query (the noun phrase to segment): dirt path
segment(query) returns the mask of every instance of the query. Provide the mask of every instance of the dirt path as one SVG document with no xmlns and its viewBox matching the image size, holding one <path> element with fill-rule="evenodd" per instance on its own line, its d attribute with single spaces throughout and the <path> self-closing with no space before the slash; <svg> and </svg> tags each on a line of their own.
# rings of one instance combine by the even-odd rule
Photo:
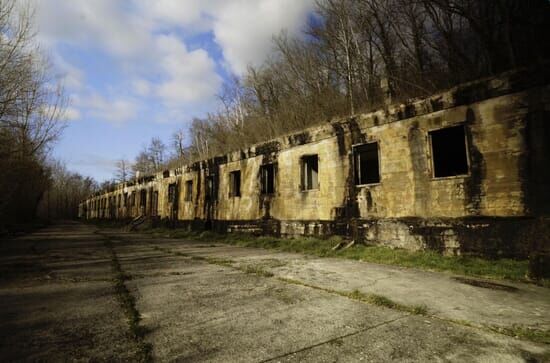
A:
<svg viewBox="0 0 550 363">
<path fill-rule="evenodd" d="M 158 239 L 145 235 L 124 233 L 77 224 L 64 224 L 15 240 L 0 243 L 0 318 L 2 322 L 0 356 L 2 361 L 27 360 L 135 360 L 148 358 L 147 349 L 151 349 L 151 358 L 157 361 L 215 361 L 224 362 L 297 361 L 457 361 L 500 362 L 543 361 L 548 358 L 548 346 L 525 341 L 452 322 L 434 313 L 439 305 L 427 306 L 429 315 L 416 315 L 402 309 L 384 307 L 341 293 L 353 289 L 361 290 L 373 284 L 372 279 L 380 280 L 381 270 L 363 271 L 361 262 L 322 260 L 291 254 L 214 244 Z M 417 297 L 404 295 L 398 302 L 404 306 L 417 304 Z M 380 295 L 393 289 L 378 286 Z M 434 299 L 442 291 L 435 288 Z M 132 313 L 140 317 L 132 322 Z"/>
</svg>

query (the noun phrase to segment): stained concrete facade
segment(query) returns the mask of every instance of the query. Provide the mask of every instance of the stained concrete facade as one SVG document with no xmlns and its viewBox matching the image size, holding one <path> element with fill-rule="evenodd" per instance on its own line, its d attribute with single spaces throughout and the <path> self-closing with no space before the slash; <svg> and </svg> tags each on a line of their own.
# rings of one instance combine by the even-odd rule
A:
<svg viewBox="0 0 550 363">
<path fill-rule="evenodd" d="M 451 254 L 468 253 L 496 256 L 524 256 L 534 249 L 546 249 L 550 207 L 550 72 L 546 70 L 523 69 L 465 84 L 428 98 L 391 106 L 378 111 L 327 123 L 225 155 L 202 161 L 119 185 L 113 190 L 93 196 L 82 203 L 80 213 L 82 218 L 131 218 L 145 214 L 177 225 L 225 232 L 242 231 L 286 236 L 339 234 L 367 242 L 417 250 L 428 248 Z"/>
</svg>

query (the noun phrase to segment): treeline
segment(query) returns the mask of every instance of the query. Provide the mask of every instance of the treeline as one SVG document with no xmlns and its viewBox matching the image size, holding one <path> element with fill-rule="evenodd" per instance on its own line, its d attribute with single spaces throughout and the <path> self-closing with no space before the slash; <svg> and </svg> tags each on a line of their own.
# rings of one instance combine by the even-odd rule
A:
<svg viewBox="0 0 550 363">
<path fill-rule="evenodd" d="M 57 161 L 53 161 L 47 165 L 48 177 L 48 187 L 45 191 L 38 206 L 37 214 L 40 218 L 48 220 L 71 219 L 78 217 L 78 209 L 80 202 L 95 192 L 99 190 L 98 184 L 92 177 L 84 177 L 78 173 L 72 172 L 61 162 Z"/>
<path fill-rule="evenodd" d="M 217 112 L 193 121 L 190 131 L 191 146 L 187 151 L 187 157 L 192 160 L 205 158 L 233 150 L 292 131 L 338 117 L 380 108 L 387 101 L 396 102 L 415 97 L 424 96 L 465 81 L 496 74 L 511 68 L 534 64 L 550 53 L 550 1 L 543 0 L 320 0 L 301 37 L 294 39 L 283 33 L 274 38 L 274 52 L 271 58 L 259 67 L 250 67 L 244 76 L 227 84 L 220 96 L 223 107 Z"/>
<path fill-rule="evenodd" d="M 221 107 L 218 111 L 193 120 L 190 129 L 176 131 L 168 144 L 155 137 L 142 150 L 134 161 L 119 160 L 116 178 L 111 183 L 129 180 L 137 174 L 144 175 L 222 154 L 335 118 L 373 110 L 390 103 L 428 95 L 460 83 L 499 73 L 509 69 L 543 62 L 550 52 L 550 1 L 544 0 L 319 0 L 300 37 L 292 38 L 283 32 L 273 38 L 273 53 L 265 63 L 257 67 L 250 67 L 242 77 L 234 77 L 224 85 L 219 97 Z M 185 134 L 189 136 L 184 145 Z"/>
<path fill-rule="evenodd" d="M 0 232 L 10 229 L 14 226 L 26 223 L 36 218 L 39 210 L 39 204 L 46 192 L 54 193 L 64 193 L 75 188 L 73 184 L 59 186 L 59 164 L 48 160 L 49 150 L 64 129 L 63 116 L 66 103 L 62 87 L 58 81 L 54 79 L 46 57 L 40 52 L 34 41 L 32 25 L 32 10 L 22 9 L 20 4 L 12 0 L 0 0 Z M 77 215 L 73 202 L 64 204 L 65 212 L 56 214 L 62 216 Z M 80 199 L 89 194 L 89 190 L 82 190 Z"/>
<path fill-rule="evenodd" d="M 117 160 L 115 174 L 112 180 L 105 181 L 100 185 L 100 189 L 110 189 L 120 182 L 125 182 L 140 176 L 148 175 L 171 168 L 175 168 L 184 164 L 188 163 L 189 148 L 184 145 L 184 137 L 185 133 L 182 128 L 173 134 L 170 144 L 166 145 L 159 137 L 153 137 L 148 144 L 143 146 L 141 150 L 133 161 L 122 159 Z"/>
</svg>

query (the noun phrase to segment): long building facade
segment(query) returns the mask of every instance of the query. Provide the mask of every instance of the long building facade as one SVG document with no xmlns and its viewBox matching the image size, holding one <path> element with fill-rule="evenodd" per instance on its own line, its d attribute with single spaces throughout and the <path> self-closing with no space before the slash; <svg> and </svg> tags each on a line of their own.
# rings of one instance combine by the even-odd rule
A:
<svg viewBox="0 0 550 363">
<path fill-rule="evenodd" d="M 431 249 L 450 254 L 480 254 L 492 256 L 527 256 L 532 250 L 548 249 L 550 198 L 550 71 L 543 69 L 523 69 L 461 85 L 427 98 L 389 106 L 384 109 L 331 122 L 281 137 L 234 152 L 121 184 L 114 189 L 92 196 L 80 205 L 80 216 L 85 219 L 106 218 L 130 219 L 143 215 L 178 226 L 227 232 L 241 231 L 282 236 L 310 235 L 315 236 L 343 235 L 361 242 L 411 249 Z"/>
</svg>

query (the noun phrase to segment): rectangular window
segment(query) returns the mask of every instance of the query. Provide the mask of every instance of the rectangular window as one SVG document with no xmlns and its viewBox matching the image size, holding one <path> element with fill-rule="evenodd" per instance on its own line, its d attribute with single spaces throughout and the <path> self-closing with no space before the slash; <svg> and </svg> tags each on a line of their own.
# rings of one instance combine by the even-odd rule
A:
<svg viewBox="0 0 550 363">
<path fill-rule="evenodd" d="M 185 201 L 192 201 L 193 199 L 193 181 L 191 180 L 189 180 L 185 182 Z"/>
<path fill-rule="evenodd" d="M 275 168 L 274 164 L 261 165 L 260 170 L 261 194 L 273 194 L 275 191 Z"/>
<path fill-rule="evenodd" d="M 127 207 L 128 203 L 128 193 L 124 193 L 123 198 L 123 207 Z"/>
<path fill-rule="evenodd" d="M 136 203 L 136 193 L 134 190 L 131 194 L 131 207 L 134 207 Z"/>
<path fill-rule="evenodd" d="M 380 183 L 379 164 L 379 156 L 378 143 L 374 142 L 353 147 L 355 178 L 355 184 L 358 185 Z"/>
<path fill-rule="evenodd" d="M 122 195 L 120 194 L 118 194 L 117 201 L 117 207 L 120 208 L 121 206 Z"/>
<path fill-rule="evenodd" d="M 468 165 L 465 133 L 463 125 L 456 126 L 429 132 L 432 156 L 433 176 L 437 178 L 468 174 Z"/>
<path fill-rule="evenodd" d="M 301 158 L 301 166 L 302 170 L 301 175 L 301 180 L 302 190 L 307 190 L 318 189 L 319 186 L 318 181 L 318 155 L 308 155 Z"/>
<path fill-rule="evenodd" d="M 229 177 L 230 177 L 229 184 L 229 196 L 232 197 L 240 197 L 241 195 L 241 173 L 238 169 L 237 171 L 234 171 L 230 172 Z"/>
<path fill-rule="evenodd" d="M 208 175 L 206 179 L 206 198 L 209 200 L 217 200 L 217 195 L 216 180 L 215 175 Z"/>
<path fill-rule="evenodd" d="M 168 202 L 171 203 L 175 203 L 176 201 L 176 184 L 174 183 L 168 185 Z"/>
<path fill-rule="evenodd" d="M 147 194 L 146 190 L 141 190 L 140 193 L 140 206 L 146 207 L 146 198 Z"/>
<path fill-rule="evenodd" d="M 158 214 L 158 191 L 154 191 L 152 197 L 152 216 L 157 216 Z"/>
</svg>

